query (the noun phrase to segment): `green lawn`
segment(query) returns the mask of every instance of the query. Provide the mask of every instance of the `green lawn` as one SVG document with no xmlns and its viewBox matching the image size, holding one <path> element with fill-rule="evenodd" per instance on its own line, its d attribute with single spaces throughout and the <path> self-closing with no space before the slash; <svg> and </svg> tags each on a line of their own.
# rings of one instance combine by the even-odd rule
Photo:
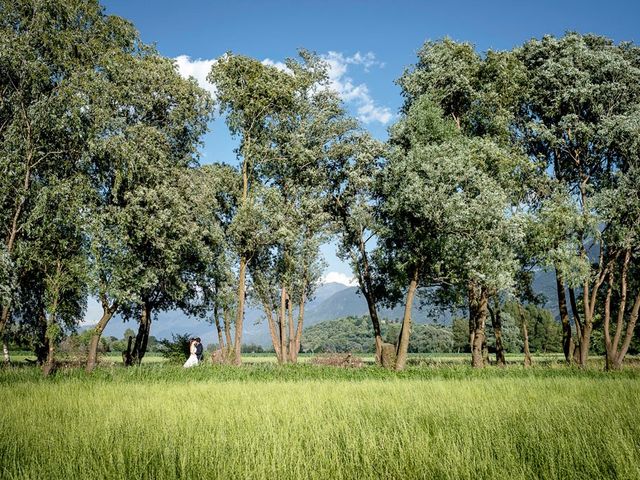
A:
<svg viewBox="0 0 640 480">
<path fill-rule="evenodd" d="M 637 411 L 640 394 L 640 370 L 633 368 L 611 374 L 598 370 L 538 367 L 526 370 L 518 366 L 473 371 L 468 366 L 411 367 L 402 373 L 385 372 L 373 367 L 345 369 L 307 365 L 280 367 L 268 363 L 237 367 L 204 366 L 187 370 L 163 363 L 133 368 L 103 367 L 90 376 L 77 369 L 63 369 L 54 378 L 44 379 L 36 368 L 20 367 L 0 371 L 0 393 L 2 397 L 0 453 L 1 478 L 91 479 L 96 478 L 198 479 L 203 478 L 240 479 L 441 478 L 462 479 L 601 478 L 640 479 L 640 422 Z"/>
</svg>

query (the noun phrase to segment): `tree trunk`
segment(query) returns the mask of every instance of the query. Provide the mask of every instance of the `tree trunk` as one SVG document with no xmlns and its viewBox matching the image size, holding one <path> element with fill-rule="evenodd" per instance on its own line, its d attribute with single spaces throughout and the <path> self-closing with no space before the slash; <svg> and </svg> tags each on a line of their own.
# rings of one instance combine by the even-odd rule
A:
<svg viewBox="0 0 640 480">
<path fill-rule="evenodd" d="M 523 339 L 524 361 L 524 367 L 530 367 L 532 364 L 532 359 L 529 346 L 528 326 L 528 322 L 522 304 L 518 303 L 518 310 L 520 318 L 520 322 Z"/>
<path fill-rule="evenodd" d="M 395 370 L 400 371 L 404 369 L 407 360 L 409 341 L 411 332 L 411 312 L 414 298 L 418 283 L 419 270 L 415 266 L 411 279 L 407 294 L 402 325 L 398 342 L 397 348 Z"/>
<path fill-rule="evenodd" d="M 223 310 L 224 330 L 226 342 L 226 349 L 224 353 L 225 361 L 228 361 L 234 349 L 232 342 L 231 331 L 231 325 L 230 312 L 228 308 L 224 308 Z"/>
<path fill-rule="evenodd" d="M 529 368 L 532 364 L 532 359 L 529 347 L 528 327 L 526 319 L 522 321 L 522 329 L 524 345 L 524 366 Z"/>
<path fill-rule="evenodd" d="M 604 323 L 604 330 L 606 353 L 606 370 L 616 370 L 621 368 L 622 364 L 632 340 L 640 309 L 640 290 L 634 301 L 626 326 L 623 339 L 622 334 L 624 327 L 626 312 L 628 292 L 628 269 L 631 259 L 631 249 L 626 249 L 622 267 L 622 271 L 620 281 L 620 296 L 617 308 L 618 310 L 616 318 L 615 333 L 613 341 L 610 336 L 611 304 L 611 299 L 613 288 L 613 272 L 611 269 L 608 276 L 609 280 L 605 302 Z M 622 344 L 620 347 L 620 340 L 622 340 Z"/>
<path fill-rule="evenodd" d="M 109 306 L 103 302 L 103 314 L 95 328 L 90 342 L 86 367 L 86 371 L 89 373 L 94 369 L 97 363 L 97 356 L 98 348 L 101 336 L 106 326 L 114 314 L 117 308 L 116 304 Z"/>
<path fill-rule="evenodd" d="M 6 340 L 5 330 L 8 323 L 10 314 L 10 310 L 8 306 L 3 306 L 1 311 L 0 320 L 0 338 L 2 338 L 4 343 Z M 7 354 L 4 357 L 4 363 L 10 363 L 10 357 L 7 350 Z"/>
<path fill-rule="evenodd" d="M 475 368 L 482 368 L 484 365 L 483 352 L 483 346 L 486 337 L 485 332 L 485 327 L 488 310 L 488 298 L 486 288 L 471 284 L 469 287 L 469 308 L 470 342 L 472 357 L 471 365 Z"/>
<path fill-rule="evenodd" d="M 640 292 L 638 292 L 628 321 L 623 345 L 618 353 L 615 361 L 612 365 L 614 369 L 618 369 L 621 367 L 633 337 L 635 327 L 637 323 L 640 312 Z"/>
<path fill-rule="evenodd" d="M 380 323 L 377 311 L 376 304 L 372 289 L 372 281 L 369 262 L 363 239 L 360 237 L 359 250 L 361 263 L 361 267 L 358 272 L 358 278 L 361 290 L 366 300 L 368 309 L 374 332 L 376 356 L 376 363 L 382 366 L 382 348 L 383 340 L 382 340 Z"/>
<path fill-rule="evenodd" d="M 47 342 L 47 357 L 43 367 L 43 375 L 46 377 L 52 375 L 56 371 L 55 352 L 56 339 L 57 334 L 56 323 L 57 325 L 56 316 L 57 300 L 54 300 L 53 305 L 52 312 L 47 320 L 47 336 L 46 334 Z"/>
<path fill-rule="evenodd" d="M 283 286 L 281 289 L 281 298 L 279 316 L 279 332 L 280 336 L 279 340 L 280 344 L 280 352 L 279 363 L 282 364 L 286 363 L 288 355 L 287 353 L 286 332 L 286 317 L 287 299 L 286 288 Z"/>
<path fill-rule="evenodd" d="M 218 309 L 217 304 L 214 308 L 214 314 L 213 314 L 219 345 L 219 350 L 222 352 L 223 358 L 226 357 L 225 352 L 226 352 L 226 348 L 224 339 L 223 332 L 218 313 Z"/>
<path fill-rule="evenodd" d="M 241 350 L 242 334 L 244 313 L 245 291 L 245 283 L 247 260 L 243 254 L 240 258 L 238 291 L 237 296 L 237 306 L 235 330 L 234 353 L 234 357 L 233 361 L 235 365 L 241 365 L 242 362 L 241 357 Z"/>
<path fill-rule="evenodd" d="M 303 327 L 305 307 L 305 303 L 306 301 L 304 293 L 300 300 L 298 321 L 296 330 L 295 339 L 295 348 L 294 350 L 295 354 L 293 358 L 293 362 L 296 363 L 301 346 L 301 340 Z"/>
<path fill-rule="evenodd" d="M 265 313 L 267 319 L 269 331 L 272 343 L 278 362 L 281 362 L 280 342 L 278 333 L 276 325 L 273 318 L 273 312 L 270 305 L 265 301 L 263 304 L 263 309 Z"/>
<path fill-rule="evenodd" d="M 149 303 L 145 302 L 142 310 L 138 332 L 136 337 L 132 356 L 133 362 L 140 365 L 146 352 L 152 318 L 151 317 L 151 307 Z"/>
<path fill-rule="evenodd" d="M 564 286 L 564 282 L 558 270 L 555 270 L 556 280 L 556 286 L 559 310 L 562 327 L 563 337 L 563 351 L 565 356 L 565 360 L 567 364 L 571 363 L 572 332 L 569 317 L 566 301 L 566 291 Z"/>
<path fill-rule="evenodd" d="M 288 323 L 288 327 L 289 335 L 288 344 L 289 362 L 293 363 L 296 356 L 294 351 L 295 347 L 295 334 L 293 321 L 292 302 L 290 297 L 288 295 L 287 300 Z"/>
<path fill-rule="evenodd" d="M 3 337 L 2 341 L 3 353 L 3 360 L 5 365 L 10 365 L 11 361 L 8 346 L 6 339 L 6 338 Z"/>
<path fill-rule="evenodd" d="M 55 357 L 55 339 L 51 338 L 48 338 L 48 352 L 46 361 L 43 366 L 43 375 L 46 377 L 51 375 L 55 372 L 56 368 Z"/>
<path fill-rule="evenodd" d="M 573 316 L 576 333 L 576 341 L 573 346 L 572 359 L 575 364 L 580 364 L 581 351 L 582 333 L 582 323 L 581 316 L 578 309 L 577 304 L 574 288 L 569 288 L 568 290 L 570 299 L 570 303 Z"/>
<path fill-rule="evenodd" d="M 47 330 L 47 320 L 45 312 L 43 308 L 41 308 L 38 314 L 38 323 L 35 334 L 37 338 L 37 342 L 35 346 L 34 352 L 36 355 L 36 360 L 38 365 L 44 365 L 48 354 L 48 344 L 46 336 Z"/>
<path fill-rule="evenodd" d="M 496 357 L 496 364 L 501 367 L 505 367 L 506 363 L 504 351 L 502 331 L 502 326 L 501 311 L 498 304 L 495 310 L 495 312 L 491 312 L 492 326 L 494 330 L 495 339 Z"/>
<path fill-rule="evenodd" d="M 128 367 L 133 365 L 132 347 L 132 343 L 133 337 L 129 335 L 128 339 L 127 348 L 124 352 L 122 352 L 123 363 L 125 367 Z"/>
</svg>

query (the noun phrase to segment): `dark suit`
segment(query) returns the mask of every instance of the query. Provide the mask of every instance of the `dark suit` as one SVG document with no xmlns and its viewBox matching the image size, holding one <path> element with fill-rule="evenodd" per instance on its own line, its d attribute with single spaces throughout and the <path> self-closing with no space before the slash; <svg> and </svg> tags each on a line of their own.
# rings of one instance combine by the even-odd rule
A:
<svg viewBox="0 0 640 480">
<path fill-rule="evenodd" d="M 203 359 L 203 347 L 202 343 L 198 343 L 196 346 L 196 355 L 198 359 L 198 360 L 200 363 Z"/>
</svg>

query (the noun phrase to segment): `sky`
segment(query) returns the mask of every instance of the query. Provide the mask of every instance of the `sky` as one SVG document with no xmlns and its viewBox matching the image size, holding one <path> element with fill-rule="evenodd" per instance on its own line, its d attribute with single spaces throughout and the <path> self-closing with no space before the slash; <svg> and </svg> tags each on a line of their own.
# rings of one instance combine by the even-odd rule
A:
<svg viewBox="0 0 640 480">
<path fill-rule="evenodd" d="M 237 0 L 232 2 L 184 0 L 109 0 L 102 2 L 107 14 L 119 15 L 133 22 L 145 43 L 154 43 L 161 54 L 175 59 L 181 74 L 194 76 L 204 88 L 211 88 L 204 80 L 213 61 L 228 51 L 249 56 L 276 65 L 302 48 L 316 52 L 329 63 L 331 84 L 341 95 L 349 112 L 360 120 L 363 126 L 379 139 L 385 140 L 388 127 L 396 120 L 402 100 L 395 81 L 415 60 L 417 51 L 425 41 L 445 37 L 473 43 L 479 51 L 511 49 L 532 38 L 539 38 L 546 34 L 561 35 L 567 31 L 605 35 L 617 42 L 626 41 L 640 42 L 640 2 L 633 0 L 583 1 L 543 0 L 458 1 L 304 0 L 253 1 Z M 236 163 L 234 149 L 238 142 L 230 137 L 223 119 L 212 121 L 202 149 L 201 163 L 221 162 Z M 326 244 L 322 250 L 327 262 L 326 281 L 351 282 L 350 268 L 335 257 L 335 244 Z"/>
</svg>

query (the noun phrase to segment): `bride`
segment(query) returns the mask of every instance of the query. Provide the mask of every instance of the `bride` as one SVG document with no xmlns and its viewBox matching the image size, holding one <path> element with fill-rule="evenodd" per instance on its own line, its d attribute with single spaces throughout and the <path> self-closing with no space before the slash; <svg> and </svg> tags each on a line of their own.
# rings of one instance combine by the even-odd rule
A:
<svg viewBox="0 0 640 480">
<path fill-rule="evenodd" d="M 197 350 L 197 343 L 198 343 L 195 339 L 191 339 L 190 341 L 189 348 L 190 355 L 187 360 L 182 367 L 187 368 L 198 365 L 198 359 L 196 354 Z"/>
</svg>

